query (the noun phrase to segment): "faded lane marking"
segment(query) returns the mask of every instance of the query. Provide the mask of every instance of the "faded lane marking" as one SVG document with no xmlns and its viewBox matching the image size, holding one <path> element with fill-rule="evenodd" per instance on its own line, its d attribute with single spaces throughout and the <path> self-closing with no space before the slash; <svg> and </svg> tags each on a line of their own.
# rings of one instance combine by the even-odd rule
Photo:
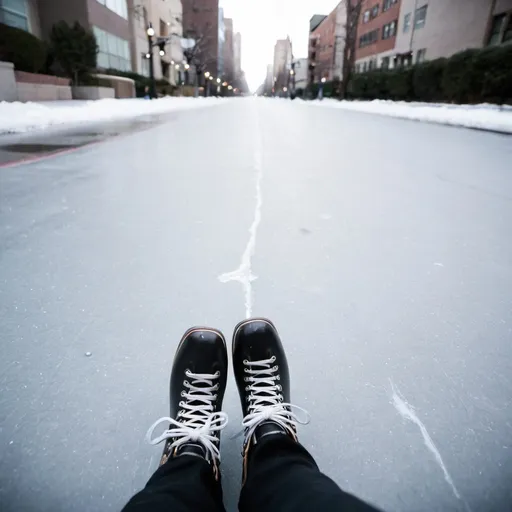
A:
<svg viewBox="0 0 512 512">
<path fill-rule="evenodd" d="M 256 147 L 254 157 L 254 168 L 256 172 L 256 189 L 255 193 L 256 201 L 253 221 L 249 229 L 249 239 L 242 256 L 240 266 L 234 271 L 222 274 L 217 278 L 223 283 L 234 281 L 241 282 L 243 289 L 245 302 L 246 318 L 250 318 L 252 314 L 254 299 L 253 295 L 252 282 L 257 279 L 252 270 L 252 258 L 255 252 L 258 227 L 261 221 L 262 199 L 262 190 L 261 185 L 263 174 L 262 149 L 261 133 L 259 129 L 259 123 L 257 123 L 257 136 Z"/>
<path fill-rule="evenodd" d="M 409 405 L 405 399 L 403 398 L 390 378 L 390 382 L 392 391 L 392 403 L 395 408 L 402 417 L 412 422 L 419 428 L 426 446 L 434 456 L 443 473 L 445 480 L 451 488 L 455 497 L 464 503 L 466 510 L 470 510 L 469 506 L 461 496 L 456 487 L 455 484 L 448 471 L 438 450 L 424 425 L 414 411 L 413 407 Z"/>
</svg>

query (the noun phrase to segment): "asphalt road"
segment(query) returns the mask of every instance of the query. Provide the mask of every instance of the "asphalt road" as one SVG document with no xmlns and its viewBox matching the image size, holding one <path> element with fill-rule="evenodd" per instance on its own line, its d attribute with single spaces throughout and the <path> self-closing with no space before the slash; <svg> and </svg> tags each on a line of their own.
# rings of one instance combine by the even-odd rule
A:
<svg viewBox="0 0 512 512">
<path fill-rule="evenodd" d="M 300 429 L 300 438 L 324 471 L 346 489 L 390 511 L 506 511 L 512 502 L 512 138 L 500 135 L 316 107 L 283 101 L 247 99 L 181 114 L 169 122 L 36 163 L 0 170 L 0 447 L 0 509 L 4 511 L 117 511 L 144 484 L 157 465 L 162 449 L 144 444 L 145 431 L 158 418 L 168 414 L 168 377 L 173 354 L 182 333 L 194 323 L 220 327 L 230 338 L 234 324 L 249 314 L 270 316 L 280 329 L 291 362 L 293 402 L 310 410 L 311 424 Z M 224 402 L 230 421 L 222 440 L 225 500 L 228 511 L 235 511 L 241 472 L 240 439 L 229 439 L 240 430 L 241 412 L 232 378 Z"/>
</svg>

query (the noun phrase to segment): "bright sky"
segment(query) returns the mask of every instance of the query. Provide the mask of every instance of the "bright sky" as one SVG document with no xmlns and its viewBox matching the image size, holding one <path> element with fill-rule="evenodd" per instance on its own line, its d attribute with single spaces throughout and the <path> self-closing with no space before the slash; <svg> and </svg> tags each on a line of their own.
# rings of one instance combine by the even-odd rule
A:
<svg viewBox="0 0 512 512">
<path fill-rule="evenodd" d="M 249 87 L 254 91 L 265 80 L 267 64 L 273 64 L 273 53 L 276 40 L 286 38 L 287 34 L 292 39 L 294 58 L 307 57 L 309 21 L 314 14 L 329 14 L 339 2 L 339 0 L 220 0 L 220 6 L 224 8 L 224 16 L 234 20 L 234 31 L 242 33 L 242 67 L 245 72 Z"/>
</svg>

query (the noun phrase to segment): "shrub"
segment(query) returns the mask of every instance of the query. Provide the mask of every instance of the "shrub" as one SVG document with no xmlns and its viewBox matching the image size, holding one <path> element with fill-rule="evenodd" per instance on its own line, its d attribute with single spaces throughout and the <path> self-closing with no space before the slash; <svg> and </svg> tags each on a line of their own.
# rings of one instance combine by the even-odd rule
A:
<svg viewBox="0 0 512 512">
<path fill-rule="evenodd" d="M 41 72 L 45 67 L 47 55 L 47 47 L 45 43 L 26 31 L 8 26 L 0 23 L 0 60 L 10 62 L 12 62 L 17 70 L 35 73 Z"/>
<path fill-rule="evenodd" d="M 488 48 L 475 55 L 473 65 L 474 75 L 479 77 L 478 84 L 479 85 L 478 96 L 475 101 L 501 104 L 506 103 L 512 103 L 512 46 L 507 45 Z"/>
<path fill-rule="evenodd" d="M 468 103 L 475 89 L 474 81 L 475 77 L 473 70 L 474 59 L 479 50 L 469 49 L 454 55 L 447 60 L 442 79 L 442 88 L 445 101 L 457 103 Z"/>
<path fill-rule="evenodd" d="M 413 91 L 414 97 L 421 101 L 430 102 L 439 102 L 444 100 L 443 96 L 442 81 L 443 75 L 446 65 L 446 59 L 441 58 L 423 63 L 416 66 L 413 73 Z"/>
<path fill-rule="evenodd" d="M 403 68 L 392 71 L 388 71 L 389 98 L 393 100 L 402 101 L 410 101 L 415 99 L 413 89 L 413 68 Z"/>
<path fill-rule="evenodd" d="M 54 25 L 50 35 L 52 54 L 55 59 L 61 67 L 67 77 L 72 79 L 74 84 L 78 85 L 83 78 L 96 68 L 98 48 L 94 34 L 83 27 L 76 21 L 71 27 L 65 21 L 61 21 Z"/>
</svg>

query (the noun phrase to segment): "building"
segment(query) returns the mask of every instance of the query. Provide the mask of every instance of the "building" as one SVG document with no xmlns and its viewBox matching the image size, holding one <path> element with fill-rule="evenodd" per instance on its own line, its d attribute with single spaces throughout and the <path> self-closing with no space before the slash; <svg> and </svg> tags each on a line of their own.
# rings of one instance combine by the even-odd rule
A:
<svg viewBox="0 0 512 512">
<path fill-rule="evenodd" d="M 308 54 L 309 64 L 309 83 L 315 83 L 320 82 L 323 77 L 329 81 L 338 81 L 342 79 L 343 60 L 345 41 L 345 35 L 346 13 L 345 0 L 342 0 L 328 16 L 320 15 L 314 15 L 310 21 L 309 50 Z"/>
<path fill-rule="evenodd" d="M 263 90 L 265 95 L 271 95 L 274 83 L 274 79 L 273 66 L 272 64 L 268 64 L 267 67 L 266 75 L 264 83 L 264 88 Z"/>
<path fill-rule="evenodd" d="M 397 35 L 401 3 L 402 0 L 384 0 L 380 1 L 372 0 L 363 0 L 362 2 L 360 18 L 357 33 L 355 64 L 356 71 L 364 71 L 382 67 L 387 68 L 392 67 L 395 53 L 395 46 Z"/>
<path fill-rule="evenodd" d="M 183 3 L 183 33 L 185 37 L 196 39 L 195 59 L 201 72 L 210 72 L 213 76 L 217 76 L 218 72 L 219 50 L 219 0 L 185 0 Z"/>
<path fill-rule="evenodd" d="M 132 36 L 129 21 L 129 12 L 127 0 L 39 0 L 38 4 L 42 38 L 47 40 L 54 24 L 62 20 L 71 24 L 77 21 L 83 26 L 92 30 L 96 36 L 99 48 L 98 59 L 98 68 L 103 69 L 112 68 L 123 71 L 132 71 L 131 40 Z M 13 0 L 17 3 L 21 0 Z"/>
<path fill-rule="evenodd" d="M 173 86 L 180 82 L 182 70 L 183 53 L 181 45 L 182 29 L 182 7 L 181 0 L 129 0 L 130 21 L 132 34 L 131 41 L 132 68 L 135 72 L 149 77 L 149 61 L 147 57 L 149 50 L 147 34 L 147 28 L 151 25 L 155 31 L 155 41 L 159 38 L 168 38 L 168 43 L 165 48 L 165 56 L 160 56 L 156 47 L 153 48 L 154 68 L 154 74 L 156 79 L 166 78 Z"/>
<path fill-rule="evenodd" d="M 221 8 L 219 8 L 219 12 L 218 21 L 219 25 L 218 30 L 218 75 L 223 77 L 224 71 L 224 53 L 225 35 L 224 14 L 224 10 Z"/>
<path fill-rule="evenodd" d="M 448 2 L 444 0 L 402 0 L 395 50 L 395 60 L 397 65 L 408 65 L 442 57 L 448 57 L 467 48 L 478 48 L 488 44 L 495 44 L 512 40 L 512 0 L 499 0 L 495 2 L 478 0 L 452 0 Z"/>
<path fill-rule="evenodd" d="M 285 39 L 279 40 L 276 43 L 274 50 L 273 79 L 273 88 L 275 93 L 277 94 L 284 90 L 284 88 L 288 88 L 290 76 L 292 57 L 292 46 L 289 37 Z"/>
<path fill-rule="evenodd" d="M 234 47 L 234 42 L 233 21 L 231 18 L 224 18 L 225 35 L 224 50 L 224 66 L 222 75 L 224 79 L 231 83 L 234 81 L 235 75 Z"/>
<path fill-rule="evenodd" d="M 306 90 L 308 83 L 308 58 L 299 58 L 294 60 L 295 86 L 295 90 L 301 89 Z"/>
<path fill-rule="evenodd" d="M 235 78 L 237 79 L 241 78 L 242 74 L 241 53 L 241 35 L 238 31 L 234 37 L 234 68 Z"/>
<path fill-rule="evenodd" d="M 38 37 L 41 37 L 41 27 L 37 0 L 0 0 L 0 23 L 1 23 L 24 30 L 33 34 Z"/>
</svg>

